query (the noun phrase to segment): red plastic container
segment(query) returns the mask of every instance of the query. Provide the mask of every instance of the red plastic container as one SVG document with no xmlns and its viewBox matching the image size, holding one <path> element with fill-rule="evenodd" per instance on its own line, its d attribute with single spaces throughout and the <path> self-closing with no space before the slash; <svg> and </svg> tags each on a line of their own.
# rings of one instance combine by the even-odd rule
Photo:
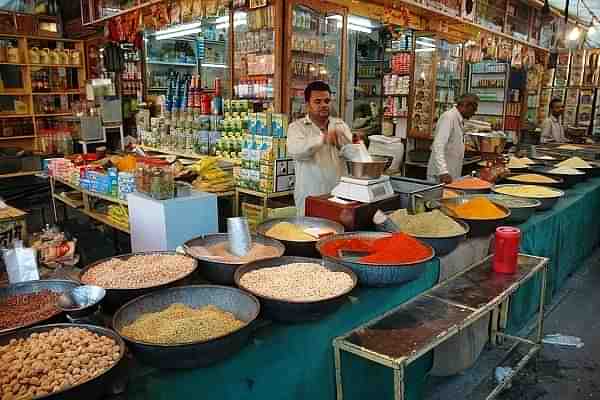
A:
<svg viewBox="0 0 600 400">
<path fill-rule="evenodd" d="M 518 228 L 512 227 L 499 227 L 496 229 L 495 240 L 495 252 L 493 260 L 493 270 L 498 273 L 513 274 L 517 271 L 519 247 L 520 247 L 521 232 Z"/>
</svg>

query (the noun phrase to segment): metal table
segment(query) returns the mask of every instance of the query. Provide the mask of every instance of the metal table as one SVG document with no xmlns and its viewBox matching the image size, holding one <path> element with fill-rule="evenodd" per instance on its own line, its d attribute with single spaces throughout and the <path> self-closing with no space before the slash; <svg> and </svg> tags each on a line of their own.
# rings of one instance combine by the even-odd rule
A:
<svg viewBox="0 0 600 400">
<path fill-rule="evenodd" d="M 540 351 L 542 343 L 544 304 L 548 259 L 520 254 L 518 261 L 518 272 L 512 275 L 495 273 L 492 269 L 492 255 L 408 302 L 334 340 L 334 356 L 336 376 L 337 400 L 344 399 L 341 359 L 341 352 L 345 351 L 392 369 L 394 380 L 394 400 L 405 400 L 405 368 L 420 357 L 456 335 L 464 329 L 491 313 L 492 317 L 491 343 L 495 344 L 505 339 L 514 341 L 514 346 L 525 344 L 530 348 L 513 369 L 514 371 L 488 395 L 487 400 L 495 398 L 510 382 L 526 363 Z M 533 340 L 504 333 L 509 297 L 520 287 L 541 270 L 542 280 L 536 336 Z"/>
</svg>

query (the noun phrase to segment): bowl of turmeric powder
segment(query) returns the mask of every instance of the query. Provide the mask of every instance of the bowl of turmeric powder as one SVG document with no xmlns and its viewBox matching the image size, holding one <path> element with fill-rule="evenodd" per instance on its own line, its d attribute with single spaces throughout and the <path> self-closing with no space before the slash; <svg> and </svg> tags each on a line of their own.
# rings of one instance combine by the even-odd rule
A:
<svg viewBox="0 0 600 400">
<path fill-rule="evenodd" d="M 438 200 L 437 204 L 441 210 L 449 216 L 464 221 L 469 225 L 470 231 L 469 235 L 473 237 L 491 235 L 497 227 L 506 224 L 510 217 L 511 213 L 510 209 L 498 203 L 491 200 L 485 196 L 480 196 L 475 195 L 471 196 L 466 196 L 454 199 Z"/>
</svg>

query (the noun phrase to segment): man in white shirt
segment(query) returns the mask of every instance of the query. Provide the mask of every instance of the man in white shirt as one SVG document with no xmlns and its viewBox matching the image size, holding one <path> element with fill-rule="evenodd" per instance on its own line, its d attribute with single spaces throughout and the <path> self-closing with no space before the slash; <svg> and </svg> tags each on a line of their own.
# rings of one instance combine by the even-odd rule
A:
<svg viewBox="0 0 600 400">
<path fill-rule="evenodd" d="M 551 143 L 563 143 L 567 142 L 562 123 L 561 118 L 564 112 L 564 106 L 561 100 L 556 98 L 551 100 L 549 108 L 550 110 L 550 116 L 547 117 L 542 124 L 542 130 L 540 140 L 540 144 Z"/>
<path fill-rule="evenodd" d="M 346 166 L 340 155 L 343 146 L 352 142 L 352 134 L 348 126 L 340 119 L 330 117 L 331 90 L 326 83 L 319 81 L 311 82 L 305 89 L 304 95 L 308 111 L 307 115 L 291 124 L 288 129 L 287 148 L 289 154 L 295 161 L 295 170 L 296 178 L 294 196 L 299 216 L 305 215 L 305 199 L 309 196 L 330 193 L 337 184 L 341 176 L 346 173 Z"/>
<path fill-rule="evenodd" d="M 437 123 L 436 130 L 427 169 L 427 178 L 431 181 L 445 183 L 450 183 L 455 179 L 461 176 L 465 151 L 463 121 L 472 117 L 478 109 L 479 97 L 473 94 L 464 94 L 457 99 L 457 105 L 441 115 Z"/>
</svg>

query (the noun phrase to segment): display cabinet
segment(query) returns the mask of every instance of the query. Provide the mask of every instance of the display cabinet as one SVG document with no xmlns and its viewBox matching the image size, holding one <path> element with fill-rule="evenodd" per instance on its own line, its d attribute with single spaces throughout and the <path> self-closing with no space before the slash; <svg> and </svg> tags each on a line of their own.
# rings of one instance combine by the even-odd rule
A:
<svg viewBox="0 0 600 400">
<path fill-rule="evenodd" d="M 456 99 L 462 92 L 465 86 L 464 78 L 462 52 L 462 44 L 450 44 L 443 40 L 438 40 L 437 49 L 437 65 L 436 84 L 435 121 L 446 111 L 453 107 Z"/>
<path fill-rule="evenodd" d="M 508 64 L 500 62 L 480 62 L 482 63 L 471 64 L 469 74 L 469 84 L 470 92 L 479 95 L 480 101 L 476 118 L 488 122 L 492 125 L 492 129 L 501 130 L 504 128 L 504 108 L 507 97 Z"/>
<path fill-rule="evenodd" d="M 277 112 L 281 110 L 282 32 L 281 28 L 282 14 L 282 5 L 280 1 L 275 1 L 270 4 L 260 2 L 253 4 L 254 8 L 241 7 L 233 10 L 233 27 L 233 93 L 234 99 L 248 99 L 253 106 L 254 111 L 271 110 Z"/>
<path fill-rule="evenodd" d="M 383 110 L 383 127 L 394 131 L 397 136 L 406 137 L 408 129 L 409 99 L 412 78 L 411 73 L 413 65 L 413 53 L 414 39 L 412 31 L 397 28 L 393 30 L 385 43 L 384 64 L 385 68 L 383 78 L 383 93 L 384 97 Z"/>
<path fill-rule="evenodd" d="M 305 115 L 304 90 L 308 83 L 318 80 L 328 83 L 332 92 L 332 114 L 338 116 L 343 116 L 344 106 L 341 102 L 343 97 L 343 86 L 346 75 L 344 62 L 345 54 L 347 9 L 333 4 L 312 0 L 295 0 L 286 3 L 287 27 L 286 35 L 287 41 L 286 46 L 284 80 L 284 100 L 283 111 L 287 113 L 292 121 Z"/>
<path fill-rule="evenodd" d="M 416 138 L 422 138 L 426 139 L 433 138 L 433 131 L 434 113 L 436 93 L 436 78 L 437 56 L 436 51 L 437 47 L 435 38 L 431 36 L 417 35 L 414 41 L 414 53 L 413 74 L 414 86 L 412 98 L 412 106 L 410 112 L 409 136 Z"/>
</svg>

